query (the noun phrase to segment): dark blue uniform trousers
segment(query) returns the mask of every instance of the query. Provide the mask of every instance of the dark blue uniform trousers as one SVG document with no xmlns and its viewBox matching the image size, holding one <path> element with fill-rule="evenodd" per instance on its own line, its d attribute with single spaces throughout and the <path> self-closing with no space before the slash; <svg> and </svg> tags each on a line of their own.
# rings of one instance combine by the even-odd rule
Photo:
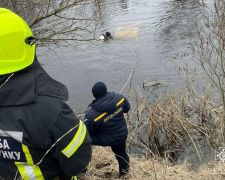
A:
<svg viewBox="0 0 225 180">
<path fill-rule="evenodd" d="M 92 145 L 105 146 L 111 146 L 111 148 L 114 153 L 119 165 L 119 169 L 120 175 L 121 176 L 127 173 L 128 173 L 129 169 L 129 157 L 127 153 L 126 152 L 126 138 L 124 142 L 119 144 L 120 145 L 110 145 L 110 143 L 106 143 L 101 135 L 92 135 L 91 137 L 92 141 Z"/>
</svg>

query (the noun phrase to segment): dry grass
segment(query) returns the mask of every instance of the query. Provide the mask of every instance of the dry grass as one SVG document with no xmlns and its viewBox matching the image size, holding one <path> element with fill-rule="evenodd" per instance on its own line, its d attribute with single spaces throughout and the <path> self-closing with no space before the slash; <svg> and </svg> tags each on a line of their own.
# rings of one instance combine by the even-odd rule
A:
<svg viewBox="0 0 225 180">
<path fill-rule="evenodd" d="M 184 151 L 188 148 L 190 152 L 184 152 L 187 153 L 192 153 L 196 154 L 200 162 L 203 163 L 203 157 L 201 151 L 201 149 L 206 147 L 211 148 L 217 147 L 217 140 L 214 134 L 218 131 L 214 130 L 223 122 L 221 119 L 212 107 L 216 107 L 204 96 L 192 98 L 188 93 L 167 93 L 163 96 L 157 96 L 153 99 L 143 98 L 140 92 L 138 92 L 135 99 L 135 104 L 136 106 L 132 112 L 131 120 L 128 122 L 130 130 L 128 144 L 134 146 L 128 146 L 136 150 L 136 152 L 143 154 L 147 157 L 153 157 L 157 156 L 165 158 L 168 158 L 173 161 L 176 161 Z"/>
<path fill-rule="evenodd" d="M 136 179 L 162 180 L 182 180 L 186 179 L 207 180 L 221 180 L 225 178 L 225 163 L 218 164 L 220 162 L 211 160 L 215 158 L 215 151 L 218 147 L 222 147 L 223 137 L 223 108 L 217 105 L 207 93 L 199 95 L 194 91 L 182 91 L 170 93 L 166 93 L 163 95 L 156 95 L 155 91 L 150 91 L 151 98 L 144 97 L 137 86 L 135 95 L 131 93 L 129 101 L 133 104 L 130 114 L 127 118 L 127 122 L 129 127 L 129 136 L 127 142 L 128 151 L 130 155 L 130 172 L 128 178 L 132 180 Z M 94 146 L 92 162 L 86 173 L 79 176 L 80 180 L 118 179 L 118 164 L 115 157 L 110 148 Z M 198 164 L 193 163 L 187 159 L 182 160 L 180 156 L 192 156 L 193 159 L 198 159 Z M 203 152 L 204 147 L 211 151 L 211 158 L 205 156 Z"/>
<path fill-rule="evenodd" d="M 220 173 L 218 172 L 212 173 L 213 170 L 224 169 L 225 171 L 225 164 L 218 164 L 216 161 L 211 164 L 204 164 L 199 167 L 194 169 L 189 165 L 174 165 L 170 163 L 164 159 L 148 159 L 137 157 L 133 155 L 130 155 L 130 173 L 128 177 L 131 180 L 187 180 L 191 179 L 202 180 L 221 180 L 225 178 L 225 174 Z M 90 166 L 85 174 L 78 177 L 79 180 L 93 180 L 114 179 L 119 179 L 117 175 L 118 175 L 118 165 L 115 157 L 110 148 L 100 147 L 93 147 L 93 155 L 92 162 Z"/>
<path fill-rule="evenodd" d="M 221 114 L 220 109 L 216 108 L 214 103 L 206 96 L 201 96 L 193 98 L 189 95 L 181 93 L 168 93 L 164 96 L 155 96 L 155 99 L 144 98 L 137 87 L 137 93 L 135 97 L 135 106 L 131 112 L 128 122 L 130 132 L 127 143 L 130 154 L 130 172 L 126 179 L 135 180 L 168 180 L 187 180 L 191 179 L 202 180 L 221 180 L 225 178 L 225 163 L 219 164 L 219 161 L 206 160 L 202 153 L 202 148 L 206 146 L 210 149 L 218 145 L 216 133 L 219 133 L 218 127 L 220 127 L 222 120 L 219 114 Z M 115 157 L 110 148 L 94 146 L 92 162 L 87 172 L 79 177 L 80 180 L 118 179 L 118 164 Z M 176 162 L 180 157 L 182 153 L 195 156 L 199 159 L 199 165 L 193 164 L 187 161 L 184 161 L 178 165 Z M 214 160 L 215 151 L 212 150 L 214 154 L 212 156 Z M 188 146 L 189 151 L 186 150 Z"/>
</svg>

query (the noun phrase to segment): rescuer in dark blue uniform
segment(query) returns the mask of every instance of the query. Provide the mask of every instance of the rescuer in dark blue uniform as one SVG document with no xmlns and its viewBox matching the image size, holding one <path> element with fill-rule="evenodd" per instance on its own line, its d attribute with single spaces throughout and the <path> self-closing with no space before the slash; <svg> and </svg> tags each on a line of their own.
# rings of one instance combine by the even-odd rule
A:
<svg viewBox="0 0 225 180">
<path fill-rule="evenodd" d="M 105 146 L 111 146 L 112 151 L 114 152 L 119 164 L 119 168 L 120 176 L 122 176 L 128 172 L 129 168 L 129 157 L 126 151 L 126 141 L 128 133 L 128 129 L 126 123 L 123 113 L 127 113 L 130 109 L 130 105 L 127 99 L 123 95 L 112 92 L 107 92 L 107 86 L 102 82 L 98 82 L 93 86 L 92 91 L 93 95 L 96 99 L 91 103 L 90 108 L 86 113 L 85 116 L 86 121 L 84 122 L 90 134 L 92 141 L 92 145 Z"/>
<path fill-rule="evenodd" d="M 91 140 L 83 122 L 76 117 L 65 101 L 68 100 L 68 92 L 66 87 L 62 84 L 52 79 L 44 70 L 38 61 L 35 55 L 35 46 L 36 38 L 34 38 L 30 29 L 24 20 L 14 13 L 7 9 L 0 8 L 0 104 L 0 179 L 9 180 L 17 179 L 32 180 L 52 180 L 56 177 L 60 177 L 60 180 L 76 179 L 76 175 L 80 173 L 86 168 L 90 161 L 92 152 L 91 145 Z"/>
</svg>

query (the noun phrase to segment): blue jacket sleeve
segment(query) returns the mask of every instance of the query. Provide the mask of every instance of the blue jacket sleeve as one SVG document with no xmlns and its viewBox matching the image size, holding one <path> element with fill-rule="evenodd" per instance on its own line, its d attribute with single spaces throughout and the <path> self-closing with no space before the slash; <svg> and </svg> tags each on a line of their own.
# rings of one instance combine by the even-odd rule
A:
<svg viewBox="0 0 225 180">
<path fill-rule="evenodd" d="M 94 122 L 93 118 L 90 117 L 89 112 L 88 112 L 85 114 L 84 123 L 85 124 L 90 135 L 91 136 L 94 132 Z"/>
<path fill-rule="evenodd" d="M 124 113 L 127 113 L 130 109 L 130 104 L 128 100 L 124 97 Z"/>
</svg>

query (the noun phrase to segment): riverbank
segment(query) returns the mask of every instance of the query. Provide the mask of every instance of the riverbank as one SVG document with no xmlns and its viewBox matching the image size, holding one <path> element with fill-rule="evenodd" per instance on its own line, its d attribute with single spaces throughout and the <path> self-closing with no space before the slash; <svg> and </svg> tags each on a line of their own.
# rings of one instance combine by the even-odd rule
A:
<svg viewBox="0 0 225 180">
<path fill-rule="evenodd" d="M 130 155 L 130 174 L 125 178 L 132 180 L 221 180 L 225 178 L 225 163 L 221 163 L 217 162 L 217 161 L 202 165 L 198 167 L 193 167 L 187 164 L 181 165 L 176 165 L 169 163 L 164 159 L 147 159 L 134 156 L 136 155 Z M 77 178 L 80 180 L 102 180 L 109 179 L 114 180 L 118 179 L 118 165 L 113 153 L 108 147 L 93 147 L 93 154 L 92 161 L 85 175 L 82 175 Z"/>
</svg>

